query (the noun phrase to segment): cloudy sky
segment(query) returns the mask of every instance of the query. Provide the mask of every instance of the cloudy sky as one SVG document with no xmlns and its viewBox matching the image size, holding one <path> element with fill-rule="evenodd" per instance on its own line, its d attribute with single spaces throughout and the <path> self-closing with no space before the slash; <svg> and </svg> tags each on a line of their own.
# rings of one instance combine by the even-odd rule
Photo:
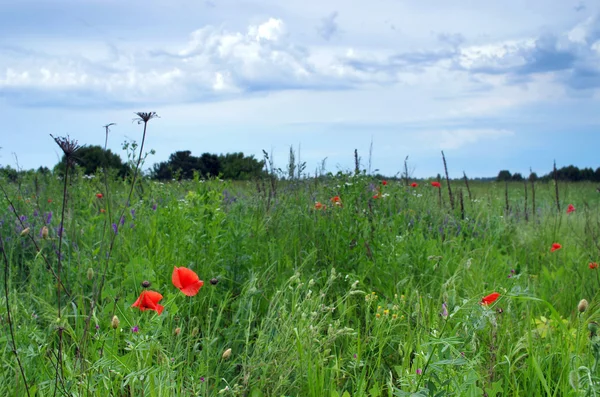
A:
<svg viewBox="0 0 600 397">
<path fill-rule="evenodd" d="M 600 1 L 543 0 L 461 1 L 433 0 L 173 0 L 168 2 L 152 0 L 0 0 L 0 164 L 30 168 L 55 165 L 59 152 L 49 135 L 70 135 L 83 144 L 104 144 L 103 125 L 114 122 L 108 145 L 120 155 L 123 140 L 141 140 L 141 127 L 132 122 L 135 111 L 156 111 L 161 118 L 151 121 L 146 146 L 157 150 L 150 162 L 163 161 L 176 150 L 191 150 L 193 154 L 241 151 L 262 158 L 262 150 L 273 152 L 276 164 L 283 167 L 291 144 L 312 171 L 325 159 L 328 171 L 352 169 L 354 148 L 367 168 L 370 145 L 373 141 L 372 169 L 390 176 L 400 171 L 406 155 L 416 177 L 432 176 L 443 170 L 440 151 L 444 149 L 452 176 L 493 176 L 501 169 L 527 173 L 530 167 L 541 174 L 549 171 L 555 158 L 557 164 L 600 167 Z"/>
</svg>

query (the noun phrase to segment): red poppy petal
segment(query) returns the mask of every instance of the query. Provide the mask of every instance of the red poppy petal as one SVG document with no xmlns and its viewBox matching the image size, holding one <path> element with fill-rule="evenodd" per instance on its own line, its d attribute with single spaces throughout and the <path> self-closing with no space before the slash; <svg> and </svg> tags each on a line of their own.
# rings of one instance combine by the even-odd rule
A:
<svg viewBox="0 0 600 397">
<path fill-rule="evenodd" d="M 185 288 L 190 285 L 197 283 L 199 279 L 198 275 L 193 271 L 189 269 L 184 267 L 181 267 L 177 269 L 179 278 L 181 285 Z"/>
<path fill-rule="evenodd" d="M 163 295 L 155 291 L 144 291 L 145 293 L 144 295 L 147 300 L 151 302 L 155 305 L 157 305 L 158 302 L 163 299 Z"/>
<path fill-rule="evenodd" d="M 188 296 L 195 296 L 203 285 L 204 283 L 202 280 L 198 280 L 198 281 L 192 284 L 188 285 L 181 289 L 182 293 L 183 293 Z"/>
<path fill-rule="evenodd" d="M 178 268 L 176 267 L 175 266 L 172 275 L 172 282 L 173 284 L 176 288 L 180 289 L 182 288 L 182 284 L 180 280 L 179 275 Z"/>
</svg>

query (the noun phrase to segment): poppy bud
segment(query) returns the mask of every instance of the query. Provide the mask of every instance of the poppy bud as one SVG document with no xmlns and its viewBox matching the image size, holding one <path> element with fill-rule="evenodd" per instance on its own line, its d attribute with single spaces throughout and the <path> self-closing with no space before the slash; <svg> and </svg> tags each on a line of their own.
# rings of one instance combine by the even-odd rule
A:
<svg viewBox="0 0 600 397">
<path fill-rule="evenodd" d="M 115 315 L 114 315 L 111 322 L 111 326 L 113 329 L 117 329 L 119 326 L 120 322 L 119 318 Z"/>
<path fill-rule="evenodd" d="M 586 299 L 582 299 L 579 303 L 577 307 L 579 312 L 582 313 L 586 311 L 589 305 L 588 301 Z"/>
<path fill-rule="evenodd" d="M 191 334 L 193 337 L 197 335 L 199 333 L 199 329 L 200 328 L 196 327 L 192 329 Z"/>
<path fill-rule="evenodd" d="M 180 334 L 181 330 L 180 326 L 179 328 L 178 326 L 174 331 L 174 335 L 177 336 Z"/>
<path fill-rule="evenodd" d="M 227 350 L 226 349 L 222 355 L 222 359 L 226 360 L 230 358 L 232 354 L 232 350 L 233 349 L 229 348 Z"/>
<path fill-rule="evenodd" d="M 209 281 L 211 285 L 217 285 L 219 281 L 217 278 L 211 278 L 210 281 Z"/>
<path fill-rule="evenodd" d="M 92 268 L 88 268 L 87 273 L 87 278 L 88 280 L 92 280 L 94 276 L 94 270 Z"/>
<path fill-rule="evenodd" d="M 143 288 L 147 288 L 151 286 L 151 283 L 149 281 L 145 280 L 144 280 L 141 285 L 142 285 Z"/>
<path fill-rule="evenodd" d="M 47 226 L 44 226 L 41 231 L 41 237 L 44 239 L 48 239 L 48 234 L 49 232 Z"/>
<path fill-rule="evenodd" d="M 21 231 L 20 236 L 27 236 L 29 234 L 30 230 L 30 228 L 29 227 L 25 228 L 25 229 Z"/>
</svg>

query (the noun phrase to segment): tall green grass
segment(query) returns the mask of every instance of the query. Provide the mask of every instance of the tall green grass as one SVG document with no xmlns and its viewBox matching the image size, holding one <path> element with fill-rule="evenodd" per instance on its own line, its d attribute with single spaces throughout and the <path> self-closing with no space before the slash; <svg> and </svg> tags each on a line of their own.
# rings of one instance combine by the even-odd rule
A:
<svg viewBox="0 0 600 397">
<path fill-rule="evenodd" d="M 6 296 L 0 297 L 1 343 L 0 395 L 25 396 L 25 379 L 31 395 L 113 396 L 424 396 L 591 395 L 599 391 L 596 361 L 600 355 L 596 329 L 600 314 L 597 296 L 600 269 L 589 269 L 589 262 L 598 262 L 600 229 L 599 196 L 592 184 L 559 184 L 563 211 L 556 210 L 553 184 L 536 183 L 536 213 L 532 213 L 530 192 L 526 219 L 523 183 L 508 184 L 509 212 L 506 208 L 504 183 L 471 183 L 473 201 L 464 192 L 464 215 L 457 202 L 452 212 L 443 182 L 441 204 L 437 189 L 422 181 L 417 188 L 407 188 L 401 181 L 391 181 L 385 186 L 367 175 L 340 174 L 326 178 L 276 183 L 276 195 L 269 194 L 272 184 L 236 183 L 217 180 L 160 183 L 143 180 L 127 206 L 129 182 L 111 182 L 107 190 L 100 176 L 90 179 L 75 174 L 70 182 L 63 232 L 62 282 L 70 295 L 61 294 L 61 317 L 57 315 L 56 281 L 43 258 L 56 267 L 62 182 L 55 177 L 2 184 L 16 211 L 30 229 L 26 236 L 4 196 L 0 202 L 1 233 L 6 259 L 8 297 L 17 355 L 8 331 Z M 170 282 L 174 265 L 195 270 L 205 283 L 197 296 L 186 297 Z M 130 307 L 140 294 L 145 279 L 163 296 L 163 315 Z M 490 306 L 480 305 L 481 298 L 497 290 L 502 296 Z M 106 281 L 99 302 L 95 297 L 106 262 Z M 119 225 L 113 249 L 108 255 L 113 223 Z M 49 239 L 40 237 L 50 211 Z M 584 313 L 576 309 L 583 297 L 591 303 Z M 571 202 L 578 209 L 568 216 L 563 209 Z M 464 185 L 453 181 L 454 199 Z M 550 246 L 557 241 L 563 248 L 551 253 Z M 118 328 L 112 328 L 113 315 L 119 318 Z M 21 361 L 25 378 L 20 373 L 16 357 Z M 341 206 L 329 201 L 339 195 Z M 122 226 L 117 216 L 125 208 Z M 316 200 L 327 207 L 315 210 Z"/>
</svg>

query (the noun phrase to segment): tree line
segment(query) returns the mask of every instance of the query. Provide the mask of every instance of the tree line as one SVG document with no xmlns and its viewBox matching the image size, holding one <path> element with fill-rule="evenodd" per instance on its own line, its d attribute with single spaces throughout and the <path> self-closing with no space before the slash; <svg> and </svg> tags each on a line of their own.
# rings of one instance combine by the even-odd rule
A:
<svg viewBox="0 0 600 397">
<path fill-rule="evenodd" d="M 253 155 L 247 156 L 241 152 L 222 154 L 203 153 L 199 156 L 195 156 L 188 150 L 182 150 L 171 154 L 167 161 L 160 162 L 153 165 L 147 174 L 151 179 L 160 180 L 176 180 L 217 177 L 234 180 L 246 180 L 264 177 L 273 172 L 273 164 L 269 163 L 271 170 L 267 171 L 266 160 L 257 160 Z M 91 175 L 106 169 L 120 178 L 129 174 L 132 168 L 130 163 L 122 161 L 120 156 L 99 146 L 89 145 L 79 149 L 76 156 L 77 166 L 84 175 Z M 556 173 L 556 180 L 574 182 L 583 181 L 600 182 L 600 166 L 595 170 L 589 167 L 581 168 L 570 165 L 552 171 L 540 177 L 534 171 L 525 177 L 520 172 L 512 173 L 508 170 L 501 170 L 495 178 L 473 178 L 482 181 L 495 180 L 500 182 L 509 181 L 521 181 L 525 179 L 546 181 L 554 179 Z M 0 175 L 12 181 L 16 181 L 20 173 L 36 173 L 44 175 L 54 174 L 61 175 L 65 164 L 64 155 L 60 162 L 51 170 L 46 167 L 40 167 L 36 170 L 20 171 L 9 166 L 0 167 Z M 298 178 L 306 166 L 304 162 L 294 165 L 294 157 L 290 159 L 289 179 L 293 179 L 296 173 Z M 285 178 L 287 173 L 283 170 L 279 170 L 279 178 Z M 379 175 L 383 179 L 394 179 Z"/>
<path fill-rule="evenodd" d="M 535 172 L 531 172 L 527 179 L 532 180 L 537 180 L 546 181 L 554 179 L 562 181 L 576 182 L 583 181 L 600 182 L 600 166 L 595 170 L 589 167 L 583 168 L 579 168 L 573 165 L 569 165 L 552 171 L 540 177 Z M 505 181 L 522 181 L 526 178 L 519 172 L 513 174 L 508 170 L 501 170 L 496 178 L 496 181 L 504 182 Z"/>
</svg>

